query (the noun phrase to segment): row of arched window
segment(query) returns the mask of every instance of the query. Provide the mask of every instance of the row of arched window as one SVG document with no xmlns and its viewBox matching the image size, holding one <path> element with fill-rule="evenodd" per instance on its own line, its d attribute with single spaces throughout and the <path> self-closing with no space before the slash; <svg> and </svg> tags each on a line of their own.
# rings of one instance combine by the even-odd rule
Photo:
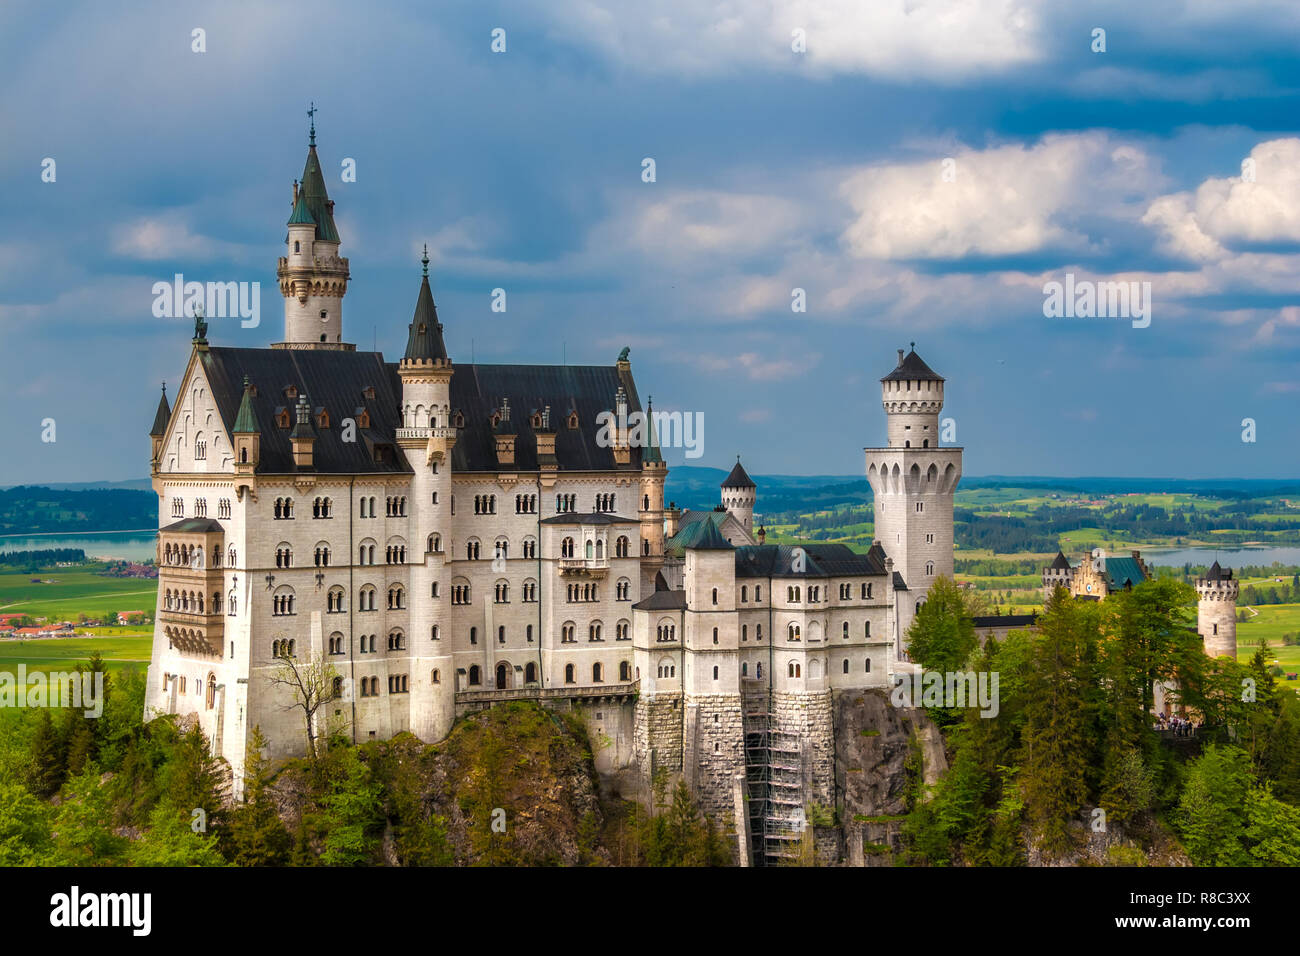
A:
<svg viewBox="0 0 1300 956">
<path fill-rule="evenodd" d="M 474 498 L 474 512 L 476 515 L 483 514 L 496 514 L 496 500 L 495 495 L 476 495 Z"/>
<path fill-rule="evenodd" d="M 516 514 L 533 514 L 537 513 L 537 494 L 524 494 L 515 496 L 515 500 Z"/>
<path fill-rule="evenodd" d="M 168 610 L 188 613 L 205 614 L 205 602 L 203 592 L 175 590 L 167 588 L 164 595 L 164 608 Z M 221 597 L 220 592 L 213 592 L 211 599 L 211 614 L 221 614 Z"/>
</svg>

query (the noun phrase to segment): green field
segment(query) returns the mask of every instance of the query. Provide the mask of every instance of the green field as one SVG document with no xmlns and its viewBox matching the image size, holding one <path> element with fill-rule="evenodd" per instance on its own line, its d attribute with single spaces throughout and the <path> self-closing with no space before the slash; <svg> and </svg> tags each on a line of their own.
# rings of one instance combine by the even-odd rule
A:
<svg viewBox="0 0 1300 956">
<path fill-rule="evenodd" d="M 157 588 L 156 579 L 120 578 L 100 576 L 90 570 L 68 569 L 47 569 L 35 574 L 21 573 L 0 574 L 0 613 L 21 613 L 53 620 L 76 620 L 80 613 L 95 618 L 107 612 L 142 610 L 151 615 L 155 607 Z M 56 582 L 51 584 L 33 583 L 32 578 Z"/>
<path fill-rule="evenodd" d="M 95 651 L 101 655 L 109 672 L 131 667 L 143 669 L 147 666 L 151 651 L 152 637 L 148 633 L 130 636 L 117 636 L 88 639 L 81 638 L 16 641 L 0 641 L 0 672 L 16 673 L 19 664 L 25 664 L 28 670 L 66 669 L 80 662 L 86 662 Z"/>
</svg>

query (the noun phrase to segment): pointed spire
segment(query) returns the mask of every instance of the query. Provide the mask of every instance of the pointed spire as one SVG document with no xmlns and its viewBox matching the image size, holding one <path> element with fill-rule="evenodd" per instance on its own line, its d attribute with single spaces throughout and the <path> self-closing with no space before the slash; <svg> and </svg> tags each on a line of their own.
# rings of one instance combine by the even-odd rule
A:
<svg viewBox="0 0 1300 956">
<path fill-rule="evenodd" d="M 722 488 L 756 488 L 755 484 L 746 473 L 740 462 L 740 457 L 738 454 L 736 464 L 721 485 Z"/>
<path fill-rule="evenodd" d="M 647 428 L 647 444 L 642 457 L 643 463 L 662 463 L 663 459 L 659 448 L 654 426 L 652 396 L 648 396 L 646 416 Z"/>
<path fill-rule="evenodd" d="M 163 437 L 166 433 L 171 413 L 165 390 L 167 386 L 162 382 L 162 394 L 160 398 L 150 435 L 152 437 Z"/>
<path fill-rule="evenodd" d="M 333 220 L 333 204 L 329 199 L 315 144 L 314 118 L 313 116 L 309 150 L 295 205 L 293 221 L 305 222 L 310 221 L 316 224 L 316 240 L 339 242 L 339 236 Z M 305 213 L 310 216 L 310 220 L 296 218 L 299 216 L 298 206 L 300 201 L 304 204 Z M 314 103 L 311 112 L 314 113 Z"/>
<path fill-rule="evenodd" d="M 442 334 L 443 328 L 438 319 L 428 276 L 428 258 L 426 245 L 424 256 L 421 261 L 423 265 L 423 275 L 414 315 L 409 328 L 408 341 L 404 359 L 413 361 L 446 360 L 448 356 Z"/>
<path fill-rule="evenodd" d="M 257 418 L 252 405 L 252 388 L 249 377 L 245 374 L 243 394 L 232 431 L 235 434 L 254 434 L 261 433 Z"/>
</svg>

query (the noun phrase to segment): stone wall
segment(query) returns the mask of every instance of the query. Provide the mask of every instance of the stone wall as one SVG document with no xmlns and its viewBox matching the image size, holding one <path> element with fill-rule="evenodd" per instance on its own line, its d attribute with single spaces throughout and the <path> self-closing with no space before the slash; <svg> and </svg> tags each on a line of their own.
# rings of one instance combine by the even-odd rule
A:
<svg viewBox="0 0 1300 956">
<path fill-rule="evenodd" d="M 834 766 L 835 754 L 832 715 L 832 691 L 809 693 L 775 692 L 772 697 L 775 730 L 797 734 L 801 742 L 801 756 L 805 800 L 830 808 L 834 803 Z"/>
<path fill-rule="evenodd" d="M 687 772 L 697 804 L 730 832 L 729 823 L 734 823 L 734 792 L 736 777 L 745 773 L 742 712 L 740 695 L 721 694 L 689 697 L 686 701 L 685 754 Z"/>
</svg>

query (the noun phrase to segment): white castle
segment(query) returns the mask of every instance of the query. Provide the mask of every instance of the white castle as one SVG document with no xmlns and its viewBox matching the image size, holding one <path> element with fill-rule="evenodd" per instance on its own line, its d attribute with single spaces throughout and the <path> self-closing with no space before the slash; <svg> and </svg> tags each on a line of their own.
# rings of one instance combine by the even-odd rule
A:
<svg viewBox="0 0 1300 956">
<path fill-rule="evenodd" d="M 192 715 L 238 776 L 254 726 L 261 727 L 272 758 L 304 754 L 308 740 L 293 691 L 270 680 L 287 665 L 329 662 L 335 675 L 315 728 L 361 741 L 410 731 L 429 743 L 444 738 L 458 716 L 505 700 L 532 699 L 579 713 L 592 731 L 598 770 L 638 782 L 680 775 L 711 811 L 727 813 L 758 859 L 780 854 L 791 806 L 832 800 L 831 699 L 836 692 L 889 686 L 910 620 L 936 575 L 953 573 L 953 495 L 961 474 L 961 448 L 938 447 L 944 382 L 912 350 L 882 381 L 888 445 L 866 450 L 867 475 L 876 496 L 876 541 L 865 555 L 835 544 L 769 545 L 752 533 L 757 490 L 739 463 L 724 482 L 718 511 L 682 513 L 663 507 L 666 470 L 652 427 L 645 443 L 616 426 L 609 441 L 598 441 L 598 419 L 642 411 L 626 350 L 612 366 L 456 365 L 447 352 L 429 281 L 427 253 L 404 355 L 395 364 L 343 341 L 342 306 L 350 277 L 318 159 L 314 130 L 277 271 L 285 305 L 284 341 L 263 350 L 212 346 L 200 317 L 174 408 L 162 396 L 151 432 L 153 486 L 159 497 L 159 595 L 145 712 Z"/>
</svg>

